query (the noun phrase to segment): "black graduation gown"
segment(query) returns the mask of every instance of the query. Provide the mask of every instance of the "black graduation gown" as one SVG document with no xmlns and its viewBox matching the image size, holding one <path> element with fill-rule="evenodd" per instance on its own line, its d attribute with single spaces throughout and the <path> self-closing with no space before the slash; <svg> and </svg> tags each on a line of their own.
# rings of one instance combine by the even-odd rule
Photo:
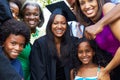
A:
<svg viewBox="0 0 120 80">
<path fill-rule="evenodd" d="M 52 53 L 48 50 L 45 38 L 47 37 L 45 36 L 44 36 L 40 38 L 35 41 L 32 47 L 32 48 L 30 56 L 30 63 L 31 77 L 30 79 L 33 80 L 56 80 L 56 60 L 52 58 L 49 54 L 50 54 Z M 66 80 L 70 80 L 70 76 L 69 73 L 70 75 L 70 71 L 71 65 L 70 64 L 66 64 L 66 66 L 64 68 L 66 79 Z"/>
</svg>

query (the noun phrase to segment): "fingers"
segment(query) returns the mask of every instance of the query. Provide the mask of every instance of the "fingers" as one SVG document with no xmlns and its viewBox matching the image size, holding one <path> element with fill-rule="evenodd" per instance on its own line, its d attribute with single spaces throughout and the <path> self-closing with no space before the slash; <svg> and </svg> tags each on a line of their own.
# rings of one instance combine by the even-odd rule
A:
<svg viewBox="0 0 120 80">
<path fill-rule="evenodd" d="M 97 38 L 96 37 L 96 35 L 93 35 L 89 33 L 86 31 L 84 33 L 86 38 L 90 40 Z"/>
</svg>

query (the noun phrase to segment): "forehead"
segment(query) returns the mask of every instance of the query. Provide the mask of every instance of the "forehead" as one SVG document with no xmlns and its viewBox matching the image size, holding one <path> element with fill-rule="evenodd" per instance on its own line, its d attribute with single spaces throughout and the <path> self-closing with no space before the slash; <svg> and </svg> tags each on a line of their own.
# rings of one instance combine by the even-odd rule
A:
<svg viewBox="0 0 120 80">
<path fill-rule="evenodd" d="M 35 8 L 39 9 L 40 8 L 36 5 L 32 4 L 29 4 L 25 6 L 25 10 L 27 8 L 28 9 Z"/>
<path fill-rule="evenodd" d="M 38 7 L 34 5 L 28 5 L 24 8 L 24 12 L 29 12 L 27 11 L 34 12 L 34 11 L 40 13 L 40 11 Z"/>
<path fill-rule="evenodd" d="M 83 47 L 90 46 L 89 42 L 85 41 L 80 43 L 79 42 L 79 47 Z"/>
<path fill-rule="evenodd" d="M 77 0 L 80 1 L 88 1 L 86 2 L 94 1 L 98 1 L 96 0 Z"/>
<path fill-rule="evenodd" d="M 55 16 L 54 20 L 59 19 L 59 20 L 63 19 L 66 20 L 66 19 L 63 15 L 59 14 L 55 15 Z"/>
<path fill-rule="evenodd" d="M 25 41 L 25 37 L 24 36 L 19 34 L 20 35 L 11 34 L 6 38 L 6 42 L 13 41 L 17 41 L 15 42 L 21 43 L 19 42 L 24 43 Z"/>
</svg>

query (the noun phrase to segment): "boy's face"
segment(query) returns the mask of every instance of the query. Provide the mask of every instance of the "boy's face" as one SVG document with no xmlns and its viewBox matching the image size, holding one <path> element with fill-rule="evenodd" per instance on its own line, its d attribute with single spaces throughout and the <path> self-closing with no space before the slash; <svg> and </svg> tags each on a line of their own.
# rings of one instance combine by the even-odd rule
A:
<svg viewBox="0 0 120 80">
<path fill-rule="evenodd" d="M 21 35 L 10 34 L 9 36 L 5 41 L 2 46 L 3 46 L 5 54 L 5 56 L 6 54 L 9 59 L 13 59 L 17 58 L 17 57 L 23 49 L 25 44 L 25 37 L 24 37 Z"/>
</svg>

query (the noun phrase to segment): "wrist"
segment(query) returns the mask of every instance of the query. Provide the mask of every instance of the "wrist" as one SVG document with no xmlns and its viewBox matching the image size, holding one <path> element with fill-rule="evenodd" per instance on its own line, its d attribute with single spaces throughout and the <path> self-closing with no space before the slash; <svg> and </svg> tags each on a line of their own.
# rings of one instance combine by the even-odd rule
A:
<svg viewBox="0 0 120 80">
<path fill-rule="evenodd" d="M 105 68 L 104 69 L 105 73 L 110 73 L 110 71 L 107 67 Z"/>
</svg>

